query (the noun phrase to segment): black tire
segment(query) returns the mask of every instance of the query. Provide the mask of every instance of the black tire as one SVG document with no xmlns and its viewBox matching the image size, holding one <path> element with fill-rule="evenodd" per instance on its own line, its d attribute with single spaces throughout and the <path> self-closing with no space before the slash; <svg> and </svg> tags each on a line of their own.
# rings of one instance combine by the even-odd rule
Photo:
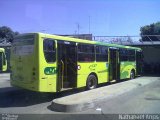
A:
<svg viewBox="0 0 160 120">
<path fill-rule="evenodd" d="M 93 89 L 97 87 L 97 79 L 95 75 L 89 75 L 87 79 L 86 86 L 88 90 L 89 90 Z"/>
<path fill-rule="evenodd" d="M 135 72 L 132 70 L 130 74 L 130 79 L 134 79 L 135 77 Z"/>
</svg>

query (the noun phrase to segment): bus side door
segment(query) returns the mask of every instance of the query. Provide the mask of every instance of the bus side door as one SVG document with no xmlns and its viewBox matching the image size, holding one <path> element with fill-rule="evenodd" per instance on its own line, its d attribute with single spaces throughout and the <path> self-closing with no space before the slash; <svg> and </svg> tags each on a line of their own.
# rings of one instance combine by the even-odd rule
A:
<svg viewBox="0 0 160 120">
<path fill-rule="evenodd" d="M 119 57 L 119 52 L 117 48 L 110 48 L 109 51 L 109 75 L 110 81 L 115 80 L 119 80 L 120 78 L 120 68 L 118 59 Z"/>
<path fill-rule="evenodd" d="M 142 60 L 142 52 L 140 51 L 136 51 L 136 71 L 137 75 L 141 75 L 142 71 L 142 63 L 143 65 Z"/>
</svg>

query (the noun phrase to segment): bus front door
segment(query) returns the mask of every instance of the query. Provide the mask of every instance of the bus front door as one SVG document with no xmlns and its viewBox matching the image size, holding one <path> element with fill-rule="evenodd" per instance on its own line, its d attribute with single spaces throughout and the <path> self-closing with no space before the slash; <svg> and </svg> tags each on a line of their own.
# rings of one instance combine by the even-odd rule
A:
<svg viewBox="0 0 160 120">
<path fill-rule="evenodd" d="M 120 78 L 120 68 L 118 60 L 119 54 L 118 49 L 114 49 L 110 48 L 109 51 L 109 81 L 115 80 L 119 80 Z"/>
<path fill-rule="evenodd" d="M 58 41 L 58 49 L 57 53 L 58 61 L 58 75 L 57 79 L 58 87 L 58 91 L 61 91 L 65 89 L 72 88 L 76 87 L 77 75 L 77 50 L 76 43 L 72 42 L 64 41 Z"/>
</svg>

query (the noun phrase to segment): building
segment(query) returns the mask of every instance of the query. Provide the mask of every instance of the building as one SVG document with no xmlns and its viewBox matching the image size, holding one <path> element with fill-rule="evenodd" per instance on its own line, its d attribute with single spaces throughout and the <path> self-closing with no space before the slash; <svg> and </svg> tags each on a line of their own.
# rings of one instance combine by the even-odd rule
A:
<svg viewBox="0 0 160 120">
<path fill-rule="evenodd" d="M 64 36 L 77 38 L 81 39 L 92 40 L 92 34 L 75 34 L 71 35 L 61 35 L 59 36 Z"/>
</svg>

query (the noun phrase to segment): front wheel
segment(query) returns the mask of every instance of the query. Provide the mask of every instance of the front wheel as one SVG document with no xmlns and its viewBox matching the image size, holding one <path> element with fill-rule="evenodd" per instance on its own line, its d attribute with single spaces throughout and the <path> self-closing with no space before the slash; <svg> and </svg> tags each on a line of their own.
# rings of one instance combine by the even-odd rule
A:
<svg viewBox="0 0 160 120">
<path fill-rule="evenodd" d="M 130 79 L 134 79 L 135 78 L 135 74 L 133 70 L 132 70 L 130 74 Z"/>
<path fill-rule="evenodd" d="M 97 86 L 97 77 L 96 79 L 95 75 L 89 75 L 87 79 L 86 85 L 87 89 L 91 90 L 92 89 L 96 88 Z"/>
</svg>

